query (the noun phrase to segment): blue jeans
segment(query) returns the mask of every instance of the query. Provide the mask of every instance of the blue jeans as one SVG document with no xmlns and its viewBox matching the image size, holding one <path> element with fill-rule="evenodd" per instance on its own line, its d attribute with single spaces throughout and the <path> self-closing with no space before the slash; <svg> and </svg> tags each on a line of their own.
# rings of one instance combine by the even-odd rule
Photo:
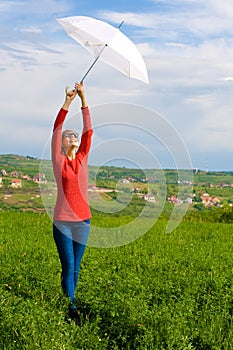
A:
<svg viewBox="0 0 233 350">
<path fill-rule="evenodd" d="M 79 222 L 63 221 L 54 221 L 53 226 L 53 234 L 54 238 L 57 248 L 62 268 L 61 279 L 61 283 L 64 294 L 69 297 L 70 301 L 74 303 L 75 297 L 75 291 L 77 284 L 79 275 L 80 267 L 81 260 L 85 250 L 89 235 L 90 229 L 90 219 L 83 221 Z"/>
</svg>

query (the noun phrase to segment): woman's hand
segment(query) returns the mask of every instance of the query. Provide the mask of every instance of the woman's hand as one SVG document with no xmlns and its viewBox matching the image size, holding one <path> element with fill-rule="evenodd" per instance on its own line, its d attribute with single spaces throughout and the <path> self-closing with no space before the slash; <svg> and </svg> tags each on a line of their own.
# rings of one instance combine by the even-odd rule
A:
<svg viewBox="0 0 233 350">
<path fill-rule="evenodd" d="M 87 105 L 85 94 L 83 83 L 83 82 L 79 83 L 75 83 L 75 90 L 78 95 L 80 98 L 82 103 L 82 107 L 84 108 L 88 106 Z"/>
<path fill-rule="evenodd" d="M 66 96 L 65 101 L 62 108 L 66 110 L 68 110 L 70 105 L 74 99 L 76 97 L 77 93 L 76 89 L 70 90 L 69 89 L 68 85 L 65 90 Z"/>
<path fill-rule="evenodd" d="M 75 83 L 75 89 L 80 98 L 82 98 L 85 94 L 83 83 L 83 82 L 79 83 Z"/>
</svg>

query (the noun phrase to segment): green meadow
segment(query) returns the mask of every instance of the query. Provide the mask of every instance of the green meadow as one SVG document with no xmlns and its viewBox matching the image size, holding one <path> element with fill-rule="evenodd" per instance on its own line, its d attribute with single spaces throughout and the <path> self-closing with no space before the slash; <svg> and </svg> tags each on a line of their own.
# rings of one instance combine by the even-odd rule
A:
<svg viewBox="0 0 233 350">
<path fill-rule="evenodd" d="M 188 195 L 195 199 L 184 216 L 174 218 L 182 222 L 170 233 L 165 233 L 174 205 L 162 200 L 177 193 L 177 170 L 156 171 L 152 169 L 147 171 L 148 181 L 144 181 L 145 174 L 139 170 L 113 167 L 89 167 L 90 183 L 113 190 L 110 192 L 90 192 L 89 197 L 93 215 L 90 242 L 100 242 L 98 249 L 92 243 L 87 248 L 82 262 L 79 282 L 76 296 L 78 301 L 79 319 L 77 323 L 67 318 L 67 301 L 61 292 L 60 279 L 61 267 L 52 234 L 52 222 L 46 211 L 51 214 L 55 199 L 54 184 L 52 180 L 51 162 L 38 160 L 28 156 L 0 155 L 0 168 L 7 172 L 2 178 L 0 193 L 0 258 L 1 262 L 0 287 L 0 349 L 7 350 L 95 350 L 233 350 L 233 236 L 233 172 L 206 173 L 202 171 L 193 174 L 193 185 L 182 183 L 180 187 L 184 200 Z M 200 197 L 206 192 L 221 199 L 221 206 L 205 207 Z M 12 171 L 17 171 L 22 181 L 22 188 L 11 188 Z M 43 187 L 32 181 L 34 175 L 45 172 L 47 181 Z M 149 191 L 159 200 L 149 204 L 141 196 Z M 128 236 L 132 237 L 129 244 L 108 248 L 110 242 L 114 245 L 122 237 L 127 241 Z M 123 185 L 121 180 L 130 177 L 134 181 Z M 189 179 L 190 174 L 182 172 L 183 180 Z M 22 179 L 26 173 L 32 180 Z"/>
<path fill-rule="evenodd" d="M 0 211 L 0 251 L 1 267 L 0 304 L 1 312 L 0 347 L 4 350 L 18 349 L 27 350 L 79 350 L 105 349 L 144 350 L 155 349 L 186 350 L 191 349 L 204 350 L 233 349 L 233 326 L 232 322 L 233 304 L 233 227 L 232 223 L 214 222 L 188 215 L 172 233 L 166 234 L 165 230 L 168 219 L 164 214 L 145 235 L 129 244 L 113 248 L 101 248 L 87 247 L 82 263 L 77 295 L 80 317 L 78 323 L 66 319 L 66 300 L 62 294 L 60 286 L 60 265 L 52 234 L 51 220 L 46 214 L 29 212 Z M 95 213 L 92 220 L 92 227 L 109 225 L 109 219 L 102 214 Z"/>
</svg>

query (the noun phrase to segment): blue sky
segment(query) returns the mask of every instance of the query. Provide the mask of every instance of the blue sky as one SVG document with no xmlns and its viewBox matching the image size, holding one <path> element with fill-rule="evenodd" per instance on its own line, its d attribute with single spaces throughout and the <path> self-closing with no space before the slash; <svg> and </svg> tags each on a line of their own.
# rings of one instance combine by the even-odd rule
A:
<svg viewBox="0 0 233 350">
<path fill-rule="evenodd" d="M 181 138 L 190 156 L 193 167 L 204 169 L 208 160 L 209 170 L 233 170 L 233 37 L 232 33 L 233 11 L 233 0 L 162 0 L 110 1 L 58 0 L 17 0 L 0 2 L 1 23 L 0 28 L 0 70 L 1 82 L 0 86 L 1 104 L 0 135 L 0 153 L 16 153 L 41 157 L 50 137 L 53 121 L 64 99 L 64 90 L 66 85 L 71 85 L 83 75 L 93 59 L 88 52 L 65 34 L 61 26 L 56 22 L 56 18 L 78 15 L 85 15 L 104 20 L 115 26 L 124 21 L 122 31 L 136 44 L 146 63 L 150 80 L 149 86 L 134 79 L 130 79 L 103 63 L 99 61 L 85 82 L 88 102 L 93 111 L 93 125 L 101 124 L 101 116 L 95 116 L 95 106 L 102 106 L 102 114 L 109 110 L 104 104 L 123 104 L 129 116 L 131 105 L 143 106 L 147 115 L 147 109 L 155 111 L 155 115 L 159 114 L 168 125 L 173 127 L 175 135 Z M 171 163 L 165 153 L 166 145 L 162 149 L 158 143 L 147 137 L 147 133 L 138 135 L 138 125 L 126 135 L 122 130 L 122 124 L 111 128 L 96 131 L 93 143 L 94 150 L 101 142 L 122 137 L 133 140 L 155 155 L 162 167 L 171 167 Z M 75 115 L 80 108 L 76 100 L 70 111 L 70 115 Z M 150 129 L 150 119 L 145 117 L 145 130 Z M 110 122 L 117 122 L 117 117 L 113 114 L 108 116 Z M 151 166 L 145 161 L 144 167 Z M 108 160 L 112 156 L 109 149 Z M 157 139 L 159 135 L 153 130 Z M 89 158 L 94 164 L 95 159 Z"/>
</svg>

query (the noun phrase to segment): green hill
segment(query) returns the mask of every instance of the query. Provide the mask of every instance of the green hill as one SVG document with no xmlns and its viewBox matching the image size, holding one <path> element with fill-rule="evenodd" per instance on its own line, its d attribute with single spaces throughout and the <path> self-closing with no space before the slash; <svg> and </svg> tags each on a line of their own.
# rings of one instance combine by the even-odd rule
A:
<svg viewBox="0 0 233 350">
<path fill-rule="evenodd" d="M 233 172 L 210 172 L 198 171 L 197 173 L 190 170 L 160 169 L 137 169 L 121 167 L 107 166 L 95 166 L 89 165 L 89 184 L 93 184 L 98 187 L 112 189 L 114 195 L 102 196 L 106 203 L 106 208 L 110 201 L 118 200 L 115 194 L 118 190 L 129 194 L 133 192 L 140 198 L 132 200 L 130 205 L 131 211 L 134 205 L 143 207 L 143 195 L 149 193 L 155 196 L 156 201 L 160 201 L 171 196 L 179 196 L 181 200 L 185 200 L 189 197 L 193 202 L 192 209 L 196 201 L 198 203 L 197 210 L 203 209 L 202 200 L 202 196 L 205 192 L 214 197 L 219 197 L 220 204 L 233 204 Z M 0 192 L 0 208 L 3 210 L 15 209 L 13 210 L 31 210 L 40 212 L 44 210 L 44 206 L 40 197 L 40 184 L 32 179 L 40 173 L 45 175 L 46 182 L 43 186 L 43 190 L 48 193 L 52 192 L 54 196 L 55 186 L 51 161 L 47 160 L 42 160 L 29 156 L 25 156 L 13 154 L 4 154 L 0 156 L 0 171 L 2 174 Z M 11 188 L 12 179 L 16 177 L 22 180 L 19 188 Z M 90 199 L 96 200 L 97 195 L 90 193 Z"/>
</svg>

